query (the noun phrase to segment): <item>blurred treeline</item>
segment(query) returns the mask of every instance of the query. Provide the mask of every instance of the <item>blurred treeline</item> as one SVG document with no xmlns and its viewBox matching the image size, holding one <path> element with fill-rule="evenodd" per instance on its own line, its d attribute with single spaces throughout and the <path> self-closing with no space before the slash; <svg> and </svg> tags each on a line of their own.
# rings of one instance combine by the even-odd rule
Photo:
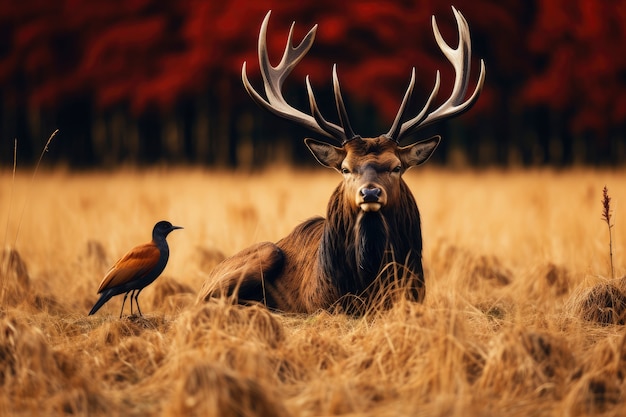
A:
<svg viewBox="0 0 626 417">
<path fill-rule="evenodd" d="M 58 127 L 61 131 L 46 161 L 77 167 L 113 167 L 123 164 L 186 163 L 221 166 L 257 167 L 283 162 L 312 162 L 301 142 L 309 133 L 256 107 L 241 86 L 241 64 L 245 59 L 252 82 L 261 89 L 256 52 L 258 30 L 266 11 L 272 9 L 268 39 L 273 64 L 279 61 L 291 22 L 296 21 L 294 42 L 298 42 L 314 23 L 319 24 L 315 45 L 286 82 L 286 96 L 296 106 L 308 112 L 303 78 L 309 74 L 324 115 L 336 122 L 331 92 L 331 67 L 335 62 L 354 129 L 364 137 L 387 132 L 409 81 L 411 67 L 416 66 L 418 86 L 413 106 L 421 107 L 433 86 L 436 69 L 442 70 L 441 102 L 449 92 L 453 74 L 433 38 L 430 18 L 434 15 L 447 42 L 456 46 L 456 26 L 449 2 L 438 0 L 411 1 L 305 0 L 294 2 L 275 0 L 179 0 L 6 0 L 0 3 L 0 160 L 4 166 L 12 162 L 14 137 L 18 139 L 18 158 L 21 163 L 34 162 L 50 133 Z M 466 114 L 423 131 L 421 137 L 440 132 L 445 138 L 434 159 L 450 165 L 619 165 L 626 157 L 626 2 L 618 0 L 455 0 L 454 4 L 468 20 L 473 39 L 472 83 L 476 82 L 478 58 L 485 59 L 487 70 L 486 87 L 477 105 Z"/>
</svg>

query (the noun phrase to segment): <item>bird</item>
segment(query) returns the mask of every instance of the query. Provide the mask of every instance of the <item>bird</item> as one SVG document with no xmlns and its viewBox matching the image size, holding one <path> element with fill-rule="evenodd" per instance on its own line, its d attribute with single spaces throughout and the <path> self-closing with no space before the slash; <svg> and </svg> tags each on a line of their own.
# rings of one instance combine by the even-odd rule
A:
<svg viewBox="0 0 626 417">
<path fill-rule="evenodd" d="M 140 316 L 142 315 L 138 302 L 138 297 L 141 291 L 155 280 L 163 271 L 168 261 L 169 255 L 169 247 L 166 240 L 167 235 L 174 230 L 184 228 L 179 226 L 174 226 L 168 221 L 160 221 L 155 224 L 152 233 L 152 240 L 148 243 L 135 247 L 128 252 L 113 265 L 104 276 L 97 293 L 101 295 L 88 314 L 93 315 L 109 300 L 114 296 L 125 293 L 120 314 L 120 319 L 123 313 L 125 301 L 130 293 L 131 315 L 133 314 L 133 297 Z"/>
</svg>

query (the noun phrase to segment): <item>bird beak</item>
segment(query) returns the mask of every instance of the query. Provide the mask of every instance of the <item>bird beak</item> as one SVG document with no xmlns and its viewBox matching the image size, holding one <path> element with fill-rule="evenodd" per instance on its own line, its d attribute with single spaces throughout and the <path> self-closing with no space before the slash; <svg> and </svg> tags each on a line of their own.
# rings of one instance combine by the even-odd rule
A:
<svg viewBox="0 0 626 417">
<path fill-rule="evenodd" d="M 179 226 L 172 226 L 172 230 L 180 229 L 184 229 L 183 227 Z"/>
</svg>

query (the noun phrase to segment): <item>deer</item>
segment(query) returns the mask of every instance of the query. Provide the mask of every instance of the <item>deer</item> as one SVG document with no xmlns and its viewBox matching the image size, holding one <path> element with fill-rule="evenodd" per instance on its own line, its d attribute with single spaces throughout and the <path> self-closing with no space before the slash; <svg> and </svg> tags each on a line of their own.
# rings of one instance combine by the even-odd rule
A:
<svg viewBox="0 0 626 417">
<path fill-rule="evenodd" d="M 332 70 L 333 89 L 339 124 L 328 121 L 320 113 L 308 75 L 305 80 L 310 107 L 310 114 L 293 107 L 283 97 L 282 88 L 285 79 L 311 48 L 318 25 L 313 26 L 297 47 L 292 44 L 295 22 L 291 25 L 282 59 L 276 67 L 269 62 L 266 37 L 271 11 L 267 13 L 261 25 L 258 42 L 258 56 L 266 99 L 249 83 L 245 61 L 242 66 L 242 83 L 253 101 L 275 115 L 300 125 L 326 139 L 305 138 L 304 142 L 315 158 L 322 166 L 336 170 L 343 178 L 329 198 L 325 217 L 313 217 L 296 226 L 290 234 L 275 243 L 265 242 L 258 243 L 226 259 L 210 272 L 198 295 L 198 304 L 221 296 L 242 305 L 261 303 L 272 310 L 295 313 L 309 313 L 336 308 L 351 313 L 359 314 L 377 306 L 388 306 L 400 297 L 419 303 L 423 302 L 425 294 L 420 213 L 413 194 L 402 177 L 406 170 L 426 163 L 442 139 L 439 135 L 403 146 L 399 143 L 426 126 L 462 114 L 473 106 L 482 91 L 485 78 L 485 64 L 481 59 L 478 80 L 472 94 L 466 99 L 470 78 L 471 43 L 468 23 L 459 11 L 452 7 L 458 30 L 458 46 L 454 49 L 443 38 L 432 15 L 432 28 L 436 42 L 455 71 L 454 83 L 450 96 L 437 107 L 431 110 L 440 86 L 440 72 L 436 72 L 434 87 L 421 110 L 414 116 L 407 114 L 415 83 L 415 67 L 396 116 L 389 131 L 377 137 L 362 137 L 353 131 L 342 96 L 335 63 Z"/>
</svg>

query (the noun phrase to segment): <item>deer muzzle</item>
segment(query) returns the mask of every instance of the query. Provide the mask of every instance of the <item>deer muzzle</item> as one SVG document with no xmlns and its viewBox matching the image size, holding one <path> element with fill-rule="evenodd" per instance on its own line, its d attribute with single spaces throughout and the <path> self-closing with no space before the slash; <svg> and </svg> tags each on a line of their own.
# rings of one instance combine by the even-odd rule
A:
<svg viewBox="0 0 626 417">
<path fill-rule="evenodd" d="M 381 188 L 370 185 L 359 189 L 357 197 L 357 203 L 363 212 L 375 212 L 379 210 L 386 202 L 385 194 Z"/>
</svg>

